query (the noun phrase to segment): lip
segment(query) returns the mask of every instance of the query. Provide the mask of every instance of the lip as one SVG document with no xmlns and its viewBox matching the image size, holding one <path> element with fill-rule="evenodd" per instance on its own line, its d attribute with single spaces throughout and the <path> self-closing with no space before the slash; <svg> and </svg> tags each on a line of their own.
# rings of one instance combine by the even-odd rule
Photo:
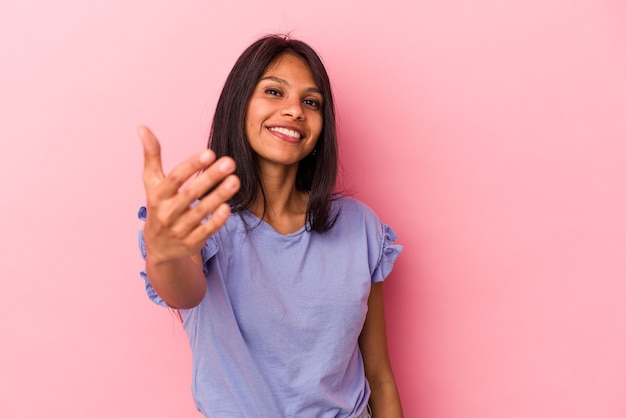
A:
<svg viewBox="0 0 626 418">
<path fill-rule="evenodd" d="M 306 137 L 306 133 L 300 128 L 294 126 L 284 125 L 270 125 L 272 126 L 267 126 L 267 130 L 273 135 L 285 141 L 293 143 L 298 143 L 302 141 Z M 275 128 L 280 128 L 290 130 L 298 133 L 301 138 L 295 138 L 275 130 Z"/>
</svg>

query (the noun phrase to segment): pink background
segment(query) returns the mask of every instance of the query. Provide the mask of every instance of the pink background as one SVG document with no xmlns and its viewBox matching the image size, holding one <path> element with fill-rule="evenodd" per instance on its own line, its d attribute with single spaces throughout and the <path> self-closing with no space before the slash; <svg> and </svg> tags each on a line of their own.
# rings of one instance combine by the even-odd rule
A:
<svg viewBox="0 0 626 418">
<path fill-rule="evenodd" d="M 148 123 L 163 141 L 167 167 L 204 146 L 212 110 L 223 81 L 237 56 L 250 42 L 266 32 L 289 31 L 312 44 L 323 56 L 334 84 L 339 110 L 345 185 L 397 230 L 405 250 L 386 286 L 390 350 L 407 417 L 458 418 L 626 417 L 626 10 L 619 0 L 540 0 L 314 1 L 81 1 L 3 0 L 0 6 L 0 247 L 2 286 L 0 294 L 0 417 L 196 417 L 189 389 L 190 358 L 185 334 L 170 313 L 147 301 L 138 272 L 142 265 L 136 245 L 136 209 L 143 202 L 141 148 L 134 129 Z"/>
</svg>

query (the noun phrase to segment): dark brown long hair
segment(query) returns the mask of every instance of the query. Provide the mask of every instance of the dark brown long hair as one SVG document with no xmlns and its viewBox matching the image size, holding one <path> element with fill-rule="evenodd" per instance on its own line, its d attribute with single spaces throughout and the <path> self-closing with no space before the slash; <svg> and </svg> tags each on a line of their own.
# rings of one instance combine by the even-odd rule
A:
<svg viewBox="0 0 626 418">
<path fill-rule="evenodd" d="M 270 35 L 259 39 L 247 48 L 237 60 L 226 80 L 217 105 L 212 124 L 208 145 L 219 157 L 227 155 L 233 158 L 237 165 L 236 173 L 241 181 L 240 189 L 230 202 L 234 211 L 249 209 L 260 194 L 265 198 L 255 153 L 250 146 L 245 131 L 245 120 L 249 101 L 258 82 L 267 68 L 282 54 L 291 53 L 301 58 L 308 64 L 315 81 L 323 96 L 322 112 L 323 118 L 323 126 L 314 152 L 305 157 L 299 164 L 296 179 L 296 188 L 309 192 L 309 201 L 307 209 L 307 228 L 312 231 L 323 232 L 332 227 L 338 214 L 331 213 L 331 205 L 337 175 L 338 153 L 334 103 L 329 78 L 324 66 L 318 54 L 307 44 L 284 35 Z"/>
</svg>

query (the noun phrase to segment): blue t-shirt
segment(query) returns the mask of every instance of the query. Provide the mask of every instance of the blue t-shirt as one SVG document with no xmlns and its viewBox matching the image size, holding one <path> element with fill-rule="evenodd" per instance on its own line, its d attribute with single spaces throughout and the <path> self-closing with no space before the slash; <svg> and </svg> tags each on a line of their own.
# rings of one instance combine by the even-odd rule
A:
<svg viewBox="0 0 626 418">
<path fill-rule="evenodd" d="M 201 252 L 207 284 L 206 296 L 195 308 L 180 311 L 192 351 L 193 366 L 192 389 L 197 408 L 206 416 L 217 418 L 232 417 L 357 417 L 366 407 L 370 393 L 357 340 L 364 324 L 371 284 L 385 279 L 402 247 L 392 243 L 397 238 L 391 228 L 381 222 L 370 208 L 354 199 L 343 197 L 333 201 L 333 211 L 340 211 L 335 225 L 323 234 L 304 229 L 284 236 L 250 213 L 231 214 L 225 226 L 209 239 Z M 157 304 L 167 306 L 150 285 L 143 270 L 148 295 Z M 140 247 L 145 258 L 145 246 L 140 232 Z M 139 217 L 145 220 L 145 208 L 141 208 Z"/>
</svg>

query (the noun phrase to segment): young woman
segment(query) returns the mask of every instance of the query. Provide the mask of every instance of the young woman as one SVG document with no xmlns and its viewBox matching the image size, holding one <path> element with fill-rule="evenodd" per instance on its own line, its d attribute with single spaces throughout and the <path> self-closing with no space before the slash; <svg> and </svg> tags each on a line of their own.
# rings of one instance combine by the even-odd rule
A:
<svg viewBox="0 0 626 418">
<path fill-rule="evenodd" d="M 337 169 L 337 147 L 333 99 L 328 76 L 318 55 L 306 43 L 281 36 L 267 36 L 253 43 L 239 58 L 226 81 L 215 112 L 208 148 L 178 165 L 167 175 L 163 173 L 158 139 L 145 127 L 138 129 L 144 148 L 144 181 L 148 203 L 138 213 L 145 222 L 139 241 L 147 268 L 142 272 L 149 297 L 156 303 L 179 310 L 193 353 L 193 395 L 199 411 L 209 417 L 402 417 L 401 404 L 388 357 L 383 304 L 383 283 L 402 247 L 393 243 L 396 234 L 367 207 L 354 199 L 333 194 Z"/>
</svg>

